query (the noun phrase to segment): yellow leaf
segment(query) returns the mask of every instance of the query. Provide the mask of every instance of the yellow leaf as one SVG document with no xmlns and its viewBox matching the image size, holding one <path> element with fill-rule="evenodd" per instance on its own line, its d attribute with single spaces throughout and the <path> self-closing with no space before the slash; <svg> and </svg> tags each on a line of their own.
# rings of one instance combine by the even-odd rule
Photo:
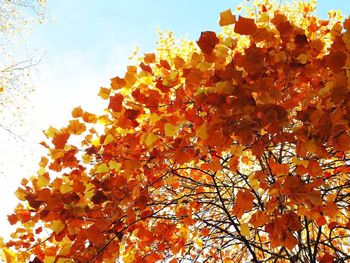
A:
<svg viewBox="0 0 350 263">
<path fill-rule="evenodd" d="M 64 228 L 65 226 L 66 225 L 59 220 L 56 220 L 54 221 L 53 221 L 51 225 L 51 229 L 57 234 L 60 233 Z"/>
<path fill-rule="evenodd" d="M 103 99 L 105 99 L 105 100 L 109 98 L 111 90 L 107 88 L 101 87 L 99 92 L 98 95 L 99 96 Z"/>
<path fill-rule="evenodd" d="M 91 144 L 96 147 L 100 146 L 100 137 L 95 137 L 91 140 Z"/>
<path fill-rule="evenodd" d="M 123 256 L 123 262 L 128 263 L 129 263 L 135 262 L 135 259 L 136 249 L 132 249 L 134 250 L 131 250 Z"/>
<path fill-rule="evenodd" d="M 177 126 L 175 126 L 169 123 L 166 123 L 164 126 L 165 135 L 168 137 L 172 137 L 176 134 L 177 128 Z"/>
<path fill-rule="evenodd" d="M 155 123 L 160 120 L 160 119 L 159 115 L 158 115 L 154 113 L 152 113 L 152 115 L 150 117 L 150 121 L 153 123 Z"/>
<path fill-rule="evenodd" d="M 46 136 L 51 138 L 55 136 L 55 135 L 59 133 L 59 130 L 51 126 L 45 131 L 44 132 Z"/>
<path fill-rule="evenodd" d="M 110 160 L 108 164 L 110 168 L 111 169 L 115 169 L 113 170 L 118 171 L 121 167 L 121 163 L 116 162 L 112 160 L 111 161 Z"/>
<path fill-rule="evenodd" d="M 201 238 L 197 238 L 196 240 L 196 244 L 199 248 L 203 247 L 203 242 Z"/>
<path fill-rule="evenodd" d="M 100 164 L 99 167 L 98 165 L 96 171 L 94 172 L 99 173 L 105 173 L 109 172 L 109 168 L 107 164 L 105 163 Z"/>
<path fill-rule="evenodd" d="M 46 187 L 49 183 L 50 180 L 49 179 L 48 173 L 45 173 L 40 175 L 39 174 L 37 182 L 37 186 L 40 188 Z"/>
<path fill-rule="evenodd" d="M 107 115 L 103 115 L 98 117 L 98 121 L 100 124 L 105 126 L 112 123 L 112 122 Z"/>
<path fill-rule="evenodd" d="M 152 133 L 149 133 L 146 138 L 145 142 L 147 147 L 151 146 L 151 145 L 155 143 L 153 142 L 156 142 L 158 138 L 158 136 Z"/>
<path fill-rule="evenodd" d="M 149 76 L 144 76 L 146 77 L 142 77 L 140 80 L 140 82 L 146 85 L 151 85 L 153 82 L 153 77 Z"/>
<path fill-rule="evenodd" d="M 55 261 L 55 257 L 51 256 L 46 256 L 44 259 L 44 263 L 54 263 Z"/>
<path fill-rule="evenodd" d="M 247 223 L 243 223 L 242 225 L 241 223 L 241 234 L 244 236 L 249 238 L 250 234 L 250 232 L 249 227 Z"/>
<path fill-rule="evenodd" d="M 94 195 L 94 190 L 95 186 L 93 184 L 89 183 L 85 184 L 85 190 L 84 197 L 85 199 L 89 199 L 93 197 Z"/>
<path fill-rule="evenodd" d="M 252 173 L 248 178 L 249 183 L 251 187 L 255 190 L 258 190 L 259 188 L 259 181 L 256 177 L 255 179 L 255 173 Z"/>
<path fill-rule="evenodd" d="M 197 66 L 197 68 L 204 72 L 207 71 L 208 71 L 209 68 L 212 67 L 212 64 L 207 62 L 200 62 Z"/>
<path fill-rule="evenodd" d="M 39 174 L 37 175 L 42 175 L 46 172 L 45 168 L 41 167 L 40 167 L 37 173 Z"/>
<path fill-rule="evenodd" d="M 84 163 L 87 164 L 91 163 L 93 158 L 92 157 L 92 156 L 87 154 L 83 154 L 82 157 Z"/>
<path fill-rule="evenodd" d="M 262 13 L 260 16 L 259 20 L 257 21 L 260 23 L 269 23 L 270 19 L 269 15 L 267 14 L 269 13 Z"/>
<path fill-rule="evenodd" d="M 67 243 L 65 243 L 65 244 L 61 246 L 59 253 L 61 255 L 65 255 L 65 256 L 69 254 L 70 252 L 71 247 L 71 243 L 67 239 Z"/>
<path fill-rule="evenodd" d="M 10 263 L 11 262 L 17 262 L 16 257 L 17 259 L 16 254 L 17 253 L 15 253 L 9 249 L 7 248 L 3 248 L 2 251 L 4 256 L 6 260 L 6 262 Z"/>
<path fill-rule="evenodd" d="M 227 39 L 226 37 L 223 43 L 224 45 L 230 48 L 233 48 L 236 44 L 237 40 L 231 37 L 227 37 Z"/>
<path fill-rule="evenodd" d="M 63 184 L 61 185 L 59 190 L 61 194 L 65 194 L 72 191 L 73 188 L 68 184 Z"/>
<path fill-rule="evenodd" d="M 207 128 L 205 123 L 203 123 L 200 127 L 196 129 L 196 135 L 200 138 L 204 140 L 208 139 L 207 138 Z"/>
<path fill-rule="evenodd" d="M 106 145 L 110 143 L 114 140 L 114 137 L 110 134 L 109 134 L 105 137 L 104 142 L 103 144 Z"/>
</svg>

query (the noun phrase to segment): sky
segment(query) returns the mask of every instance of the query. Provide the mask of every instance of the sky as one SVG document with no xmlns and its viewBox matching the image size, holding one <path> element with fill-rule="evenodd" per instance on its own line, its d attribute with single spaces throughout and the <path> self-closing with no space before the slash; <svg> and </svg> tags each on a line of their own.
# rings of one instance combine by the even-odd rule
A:
<svg viewBox="0 0 350 263">
<path fill-rule="evenodd" d="M 49 125 L 60 127 L 66 124 L 70 118 L 70 112 L 73 107 L 80 106 L 87 110 L 95 111 L 106 106 L 97 95 L 100 87 L 109 85 L 110 78 L 123 74 L 128 64 L 128 58 L 138 45 L 141 54 L 151 52 L 155 48 L 157 37 L 157 29 L 174 31 L 176 37 L 184 36 L 193 40 L 198 39 L 201 31 L 219 31 L 218 22 L 219 13 L 229 8 L 233 10 L 242 1 L 234 0 L 151 0 L 147 1 L 137 0 L 124 1 L 120 0 L 49 0 L 47 9 L 49 17 L 44 25 L 37 26 L 27 38 L 26 45 L 43 55 L 40 64 L 33 75 L 32 80 L 36 90 L 30 98 L 30 106 L 26 113 L 24 127 L 25 132 L 24 141 L 17 140 L 2 131 L 0 143 L 3 164 L 0 164 L 1 175 L 0 180 L 0 236 L 6 236 L 11 231 L 5 216 L 12 211 L 17 202 L 13 193 L 17 188 L 22 177 L 28 177 L 35 174 L 37 165 L 43 152 L 38 143 L 45 139 L 42 130 L 47 129 Z M 340 9 L 348 16 L 350 12 L 350 5 L 349 0 L 319 0 L 318 14 L 322 17 L 326 17 L 327 11 L 331 9 Z"/>
</svg>

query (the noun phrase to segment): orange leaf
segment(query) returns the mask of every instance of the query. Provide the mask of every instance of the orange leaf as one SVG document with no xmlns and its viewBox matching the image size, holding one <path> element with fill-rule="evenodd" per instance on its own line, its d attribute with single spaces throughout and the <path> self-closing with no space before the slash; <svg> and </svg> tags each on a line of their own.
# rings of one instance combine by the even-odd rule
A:
<svg viewBox="0 0 350 263">
<path fill-rule="evenodd" d="M 339 209 L 336 203 L 332 202 L 328 202 L 324 208 L 323 207 L 323 211 L 324 215 L 325 215 L 331 218 L 335 217 L 338 214 L 339 210 Z"/>
<path fill-rule="evenodd" d="M 219 39 L 217 37 L 215 32 L 211 31 L 204 31 L 206 32 L 202 32 L 200 37 L 197 43 L 203 53 L 207 54 L 211 54 L 216 45 L 219 43 Z"/>
<path fill-rule="evenodd" d="M 312 160 L 310 162 L 309 160 L 308 167 L 308 172 L 310 176 L 314 177 L 323 176 L 323 172 L 321 167 L 318 161 Z"/>
<path fill-rule="evenodd" d="M 269 217 L 267 216 L 265 212 L 261 211 L 256 211 L 258 212 L 254 213 L 249 221 L 256 229 L 257 227 L 265 225 L 268 221 Z"/>
<path fill-rule="evenodd" d="M 13 215 L 9 215 L 7 216 L 8 220 L 12 226 L 13 225 L 16 224 L 18 220 L 18 218 L 16 214 L 11 214 Z"/>
<path fill-rule="evenodd" d="M 122 103 L 124 99 L 123 95 L 119 94 L 117 94 L 115 95 L 110 97 L 110 101 L 108 107 L 108 108 L 116 112 L 120 112 L 122 109 Z"/>
<path fill-rule="evenodd" d="M 326 66 L 336 71 L 340 71 L 345 64 L 346 60 L 346 53 L 344 53 L 340 51 L 331 51 L 325 58 Z"/>
<path fill-rule="evenodd" d="M 182 57 L 176 56 L 174 59 L 175 68 L 177 69 L 181 69 L 184 65 L 185 63 L 184 59 L 180 58 Z"/>
<path fill-rule="evenodd" d="M 239 190 L 238 194 L 237 195 L 235 204 L 233 208 L 232 213 L 238 217 L 239 218 L 241 218 L 244 213 L 249 210 L 253 208 L 253 204 L 254 196 L 249 190 Z"/>
<path fill-rule="evenodd" d="M 236 171 L 237 168 L 239 164 L 239 158 L 238 156 L 235 156 L 231 157 L 231 158 L 229 162 L 229 166 L 231 170 L 232 171 Z"/>
<path fill-rule="evenodd" d="M 302 227 L 302 226 L 299 219 L 297 214 L 293 212 L 289 212 L 289 213 L 284 214 L 282 218 L 283 218 L 284 221 L 286 226 L 292 231 L 297 231 L 301 229 Z"/>
<path fill-rule="evenodd" d="M 343 24 L 344 28 L 345 29 L 349 31 L 350 29 L 350 17 L 347 17 L 349 18 L 345 19 Z"/>
<path fill-rule="evenodd" d="M 82 108 L 80 106 L 75 108 L 74 108 L 72 112 L 72 117 L 74 118 L 78 118 L 82 116 L 83 112 Z"/>
<path fill-rule="evenodd" d="M 220 13 L 220 17 L 219 24 L 221 26 L 226 26 L 232 24 L 234 24 L 236 21 L 236 19 L 234 15 L 232 14 L 231 9 L 228 9 Z"/>
<path fill-rule="evenodd" d="M 115 90 L 119 89 L 125 86 L 126 85 L 126 81 L 123 78 L 117 77 L 113 78 L 111 80 L 111 88 Z"/>
<path fill-rule="evenodd" d="M 289 249 L 290 250 L 291 250 L 298 244 L 298 240 L 289 232 L 286 232 L 285 235 L 284 239 L 282 243 L 282 245 Z"/>
<path fill-rule="evenodd" d="M 154 53 L 145 53 L 144 56 L 144 63 L 146 64 L 150 64 L 155 62 L 155 59 L 156 57 Z"/>
<path fill-rule="evenodd" d="M 83 133 L 86 129 L 86 127 L 84 123 L 80 123 L 79 120 L 72 120 L 68 122 L 70 123 L 69 124 L 67 128 L 69 133 L 72 134 L 79 135 Z"/>
<path fill-rule="evenodd" d="M 92 114 L 88 112 L 84 112 L 82 116 L 82 118 L 85 122 L 90 123 L 96 123 L 97 121 L 97 116 L 94 114 Z"/>
<path fill-rule="evenodd" d="M 63 149 L 65 146 L 69 137 L 70 137 L 70 134 L 66 133 L 62 133 L 64 134 L 59 134 L 55 135 L 52 141 L 52 142 L 55 146 L 56 149 Z"/>
<path fill-rule="evenodd" d="M 253 35 L 256 31 L 257 27 L 254 21 L 254 19 L 247 18 L 239 16 L 239 18 L 235 25 L 234 32 L 235 32 L 242 35 Z"/>
<path fill-rule="evenodd" d="M 280 164 L 276 162 L 272 159 L 270 159 L 269 164 L 270 167 L 273 174 L 276 175 L 288 175 L 289 171 L 289 165 L 287 164 Z"/>
</svg>

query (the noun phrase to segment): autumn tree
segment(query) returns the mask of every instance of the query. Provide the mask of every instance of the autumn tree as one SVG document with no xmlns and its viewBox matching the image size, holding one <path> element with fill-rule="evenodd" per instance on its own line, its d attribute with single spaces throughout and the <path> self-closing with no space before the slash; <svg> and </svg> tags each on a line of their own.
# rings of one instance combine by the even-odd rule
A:
<svg viewBox="0 0 350 263">
<path fill-rule="evenodd" d="M 46 131 L 47 140 L 41 143 L 49 153 L 41 158 L 37 176 L 23 180 L 16 194 L 21 202 L 7 219 L 18 227 L 8 242 L 3 244 L 3 253 L 8 262 L 114 262 L 119 259 L 125 262 L 349 262 L 350 212 L 350 158 L 350 19 L 343 21 L 337 12 L 331 12 L 328 20 L 321 20 L 314 14 L 314 2 L 299 2 L 289 6 L 274 5 L 271 1 L 256 1 L 244 15 L 235 15 L 229 10 L 221 12 L 219 22 L 223 32 L 202 32 L 197 42 L 176 41 L 170 33 L 162 34 L 156 51 L 140 57 L 138 63 L 128 67 L 124 76 L 112 78 L 110 87 L 100 89 L 99 95 L 106 103 L 105 113 L 97 116 L 78 107 L 72 111 L 73 119 L 64 127 L 59 129 L 51 127 Z"/>
</svg>

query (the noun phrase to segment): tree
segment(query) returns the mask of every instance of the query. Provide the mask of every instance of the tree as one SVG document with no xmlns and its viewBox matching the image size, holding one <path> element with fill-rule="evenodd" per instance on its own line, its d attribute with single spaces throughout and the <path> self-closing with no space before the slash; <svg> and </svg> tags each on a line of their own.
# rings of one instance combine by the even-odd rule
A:
<svg viewBox="0 0 350 263">
<path fill-rule="evenodd" d="M 349 119 L 350 113 L 350 19 L 342 23 L 338 14 L 333 12 L 328 20 L 320 20 L 314 13 L 314 3 L 300 2 L 290 6 L 279 6 L 267 1 L 256 1 L 244 16 L 235 17 L 229 9 L 220 14 L 221 33 L 203 31 L 196 43 L 188 41 L 176 42 L 170 33 L 162 34 L 156 52 L 144 54 L 135 65 L 128 67 L 124 77 L 113 77 L 110 87 L 100 89 L 99 96 L 106 101 L 106 109 L 103 115 L 95 115 L 78 107 L 74 109 L 68 125 L 60 129 L 50 127 L 46 132 L 47 140 L 41 144 L 48 149 L 48 155 L 41 158 L 37 176 L 23 180 L 16 194 L 21 202 L 9 218 L 11 224 L 19 224 L 11 239 L 3 247 L 4 256 L 9 261 L 26 262 L 32 254 L 31 262 L 114 262 L 120 258 L 125 262 L 268 262 L 346 262 L 349 258 L 350 149 Z"/>
<path fill-rule="evenodd" d="M 33 24 L 42 22 L 44 18 L 44 11 L 46 0 L 0 0 L 0 50 L 1 54 L 0 59 L 0 112 L 1 120 L 0 127 L 13 135 L 17 138 L 23 139 L 16 133 L 11 125 L 13 125 L 13 117 L 19 120 L 23 119 L 24 110 L 21 110 L 27 101 L 28 95 L 32 92 L 33 88 L 28 77 L 31 73 L 31 69 L 40 61 L 30 52 L 24 47 L 23 43 L 24 33 L 31 30 Z"/>
</svg>

